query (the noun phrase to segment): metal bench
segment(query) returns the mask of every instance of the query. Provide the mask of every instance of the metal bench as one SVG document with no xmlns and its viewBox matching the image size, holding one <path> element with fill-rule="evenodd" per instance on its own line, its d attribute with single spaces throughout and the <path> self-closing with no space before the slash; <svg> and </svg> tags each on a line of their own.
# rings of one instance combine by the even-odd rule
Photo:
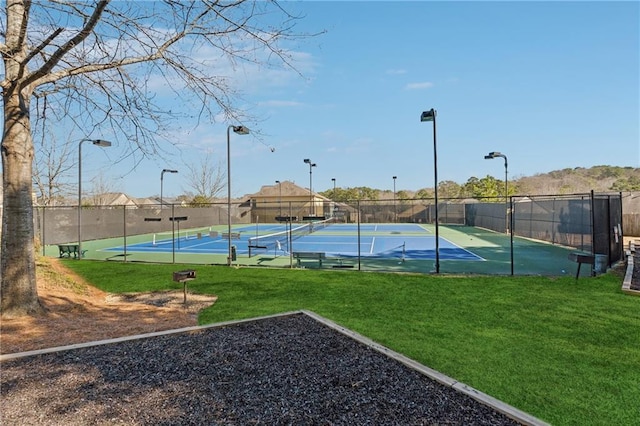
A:
<svg viewBox="0 0 640 426">
<path fill-rule="evenodd" d="M 324 252 L 293 252 L 293 257 L 296 259 L 298 268 L 301 264 L 301 260 L 304 259 L 309 259 L 318 260 L 320 268 L 322 265 L 322 260 L 326 258 L 326 256 Z"/>
<path fill-rule="evenodd" d="M 59 258 L 67 257 L 71 258 L 72 254 L 75 259 L 80 255 L 79 250 L 79 244 L 58 244 L 59 252 Z M 83 257 L 87 250 L 82 250 L 81 256 Z"/>
<path fill-rule="evenodd" d="M 222 239 L 226 239 L 228 240 L 230 236 L 231 238 L 232 239 L 240 239 L 241 237 L 239 232 L 231 232 L 230 234 L 226 232 L 225 232 L 223 233 L 222 234 Z"/>
</svg>

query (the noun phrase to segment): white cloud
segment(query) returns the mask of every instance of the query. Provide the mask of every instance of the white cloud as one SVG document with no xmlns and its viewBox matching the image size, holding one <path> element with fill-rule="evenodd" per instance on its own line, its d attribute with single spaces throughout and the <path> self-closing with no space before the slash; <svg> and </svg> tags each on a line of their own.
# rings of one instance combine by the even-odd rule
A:
<svg viewBox="0 0 640 426">
<path fill-rule="evenodd" d="M 418 82 L 416 83 L 410 83 L 405 86 L 405 89 L 410 90 L 419 90 L 428 89 L 432 87 L 433 87 L 433 83 L 429 82 Z"/>
<path fill-rule="evenodd" d="M 270 100 L 270 101 L 259 102 L 260 107 L 261 106 L 274 107 L 295 107 L 302 106 L 305 104 L 295 101 Z"/>
</svg>

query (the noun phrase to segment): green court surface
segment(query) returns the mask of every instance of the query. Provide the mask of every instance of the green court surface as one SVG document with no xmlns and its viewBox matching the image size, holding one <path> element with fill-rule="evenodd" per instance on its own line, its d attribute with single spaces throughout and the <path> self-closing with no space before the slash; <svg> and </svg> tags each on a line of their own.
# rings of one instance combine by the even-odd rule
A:
<svg viewBox="0 0 640 426">
<path fill-rule="evenodd" d="M 313 233 L 296 237 L 292 242 L 292 249 L 271 246 L 249 257 L 247 248 L 254 236 L 272 232 L 266 224 L 264 230 L 256 225 L 233 225 L 231 233 L 239 233 L 240 239 L 232 238 L 231 242 L 238 255 L 232 264 L 240 266 L 289 267 L 424 273 L 435 273 L 435 229 L 433 225 L 402 224 L 381 224 L 373 229 L 374 224 L 362 224 L 359 230 L 354 224 L 348 226 L 332 225 Z M 473 227 L 440 225 L 439 230 L 439 247 L 440 273 L 457 274 L 510 275 L 513 267 L 513 275 L 575 276 L 578 265 L 568 258 L 573 249 L 538 241 L 514 237 L 512 246 L 510 235 Z M 220 237 L 228 231 L 226 225 L 208 228 L 216 237 L 210 236 L 208 232 L 198 232 L 198 237 L 192 232 L 190 238 L 172 238 L 161 243 L 150 234 L 81 242 L 85 252 L 84 258 L 109 261 L 203 264 L 227 264 L 228 239 Z M 373 246 L 372 238 L 378 244 L 385 240 L 396 248 L 373 255 L 361 248 Z M 317 259 L 295 259 L 292 253 L 297 251 L 327 253 L 321 264 Z M 55 257 L 59 255 L 58 245 L 51 245 L 44 248 L 44 255 Z M 580 276 L 589 276 L 592 271 L 592 265 L 585 264 L 581 267 Z M 347 243 L 356 248 L 345 248 Z"/>
</svg>

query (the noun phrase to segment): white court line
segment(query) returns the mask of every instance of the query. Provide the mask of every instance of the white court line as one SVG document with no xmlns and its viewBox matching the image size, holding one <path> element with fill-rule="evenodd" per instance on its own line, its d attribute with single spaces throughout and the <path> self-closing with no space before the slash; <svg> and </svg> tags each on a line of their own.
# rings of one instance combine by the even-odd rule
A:
<svg viewBox="0 0 640 426">
<path fill-rule="evenodd" d="M 423 225 L 418 225 L 421 229 L 421 230 L 425 231 L 430 234 L 433 234 L 434 232 L 428 228 Z"/>
<path fill-rule="evenodd" d="M 467 249 L 455 243 L 450 240 L 443 237 L 439 237 L 443 240 L 446 241 L 454 246 L 458 249 L 463 251 L 471 255 L 476 258 L 480 259 L 482 261 L 486 261 L 486 259 Z"/>
<path fill-rule="evenodd" d="M 187 247 L 180 247 L 183 249 L 188 250 L 193 248 L 194 249 L 198 249 L 198 247 L 205 246 L 209 246 L 213 243 L 214 243 L 219 240 L 214 240 L 216 241 L 211 241 L 203 242 L 196 244 L 192 244 Z M 225 240 L 224 240 L 225 242 L 227 241 Z"/>
</svg>

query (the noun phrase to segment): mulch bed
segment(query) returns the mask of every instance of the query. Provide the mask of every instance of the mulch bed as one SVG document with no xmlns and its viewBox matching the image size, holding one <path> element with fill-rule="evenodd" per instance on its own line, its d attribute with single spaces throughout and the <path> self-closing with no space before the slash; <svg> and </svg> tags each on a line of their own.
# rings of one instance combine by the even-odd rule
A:
<svg viewBox="0 0 640 426">
<path fill-rule="evenodd" d="M 448 386 L 441 384 L 302 313 L 231 325 L 6 360 L 2 362 L 0 409 L 3 425 L 77 425 L 100 424 L 153 425 L 251 424 L 274 425 L 306 424 L 339 425 L 449 425 L 513 425 L 518 423 L 490 407 Z"/>
</svg>

